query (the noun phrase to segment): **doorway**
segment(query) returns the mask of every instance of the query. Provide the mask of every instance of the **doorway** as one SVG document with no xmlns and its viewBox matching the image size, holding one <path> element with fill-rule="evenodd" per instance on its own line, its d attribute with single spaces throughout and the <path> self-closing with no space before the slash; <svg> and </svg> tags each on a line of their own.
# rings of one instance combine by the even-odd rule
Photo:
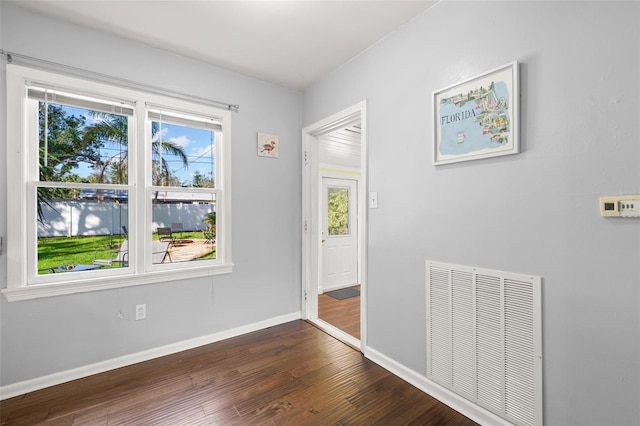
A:
<svg viewBox="0 0 640 426">
<path fill-rule="evenodd" d="M 362 102 L 303 129 L 303 201 L 302 316 L 335 337 L 361 350 L 366 340 L 366 207 L 366 103 Z M 324 309 L 328 300 L 333 310 L 342 314 L 355 312 L 355 322 L 350 326 L 323 317 L 325 310 L 319 309 L 320 300 Z M 329 300 L 328 291 L 359 290 L 357 298 Z"/>
</svg>

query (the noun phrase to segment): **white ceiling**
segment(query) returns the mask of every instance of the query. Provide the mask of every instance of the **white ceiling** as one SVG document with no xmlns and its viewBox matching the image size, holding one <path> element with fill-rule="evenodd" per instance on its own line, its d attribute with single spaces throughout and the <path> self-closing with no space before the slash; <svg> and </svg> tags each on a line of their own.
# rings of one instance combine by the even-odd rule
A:
<svg viewBox="0 0 640 426">
<path fill-rule="evenodd" d="M 115 34 L 188 57 L 192 57 L 227 69 L 280 85 L 296 89 L 304 89 L 323 77 L 437 2 L 420 0 L 415 1 L 387 0 L 366 1 L 350 0 L 317 1 L 309 0 L 272 1 L 154 0 L 10 0 L 20 6 L 64 20 Z"/>
<path fill-rule="evenodd" d="M 361 163 L 361 121 L 343 127 L 319 138 L 319 158 L 321 166 L 345 167 L 351 169 L 360 169 Z"/>
</svg>

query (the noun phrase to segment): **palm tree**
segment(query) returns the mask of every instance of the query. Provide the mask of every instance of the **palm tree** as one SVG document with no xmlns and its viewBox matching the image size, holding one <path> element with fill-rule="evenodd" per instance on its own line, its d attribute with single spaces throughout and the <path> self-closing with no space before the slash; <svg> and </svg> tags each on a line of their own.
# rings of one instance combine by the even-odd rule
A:
<svg viewBox="0 0 640 426">
<path fill-rule="evenodd" d="M 128 153 L 128 117 L 97 111 L 88 111 L 88 116 L 95 120 L 92 124 L 86 125 L 86 118 L 81 116 L 68 115 L 61 106 L 41 103 L 39 110 L 40 132 L 40 151 L 44 146 L 44 135 L 46 131 L 48 137 L 46 154 L 41 153 L 40 158 L 47 158 L 47 161 L 41 161 L 40 170 L 41 180 L 66 181 L 75 167 L 82 162 L 93 163 L 96 169 L 95 183 L 102 183 L 110 179 L 111 183 L 124 184 L 127 179 Z M 171 184 L 171 172 L 163 154 L 174 155 L 180 159 L 185 169 L 189 167 L 188 159 L 181 146 L 155 136 L 159 134 L 159 123 L 152 121 L 152 158 L 154 173 L 153 185 Z M 38 219 L 43 221 L 42 205 L 49 205 L 52 198 L 56 196 L 55 189 L 41 188 L 38 192 Z M 119 147 L 117 154 L 103 157 L 101 151 L 107 145 Z M 45 129 L 45 113 L 48 118 L 48 128 Z M 107 173 L 110 168 L 115 169 L 115 173 Z M 98 197 L 102 196 L 102 190 L 97 190 Z"/>
<path fill-rule="evenodd" d="M 205 215 L 204 221 L 207 225 L 207 230 L 204 231 L 205 239 L 212 240 L 216 238 L 216 216 L 217 216 L 215 211 L 212 211 Z"/>
<path fill-rule="evenodd" d="M 157 186 L 171 186 L 171 174 L 168 163 L 163 155 L 167 154 L 178 157 L 181 161 L 185 169 L 188 168 L 188 159 L 182 147 L 169 140 L 163 140 L 161 130 L 158 122 L 152 122 L 152 158 L 153 184 Z"/>
<path fill-rule="evenodd" d="M 204 221 L 208 226 L 211 230 L 211 228 L 215 229 L 217 215 L 215 211 L 213 211 L 206 214 L 205 217 Z"/>
<path fill-rule="evenodd" d="M 120 181 L 114 183 L 124 183 L 124 178 L 128 163 L 128 138 L 127 117 L 101 112 L 91 111 L 91 116 L 98 120 L 93 124 L 87 127 L 84 134 L 86 138 L 98 139 L 106 143 L 110 143 L 121 148 L 120 152 L 103 160 L 96 164 L 98 170 L 97 179 L 99 183 L 104 182 L 105 173 L 109 165 L 115 166 L 119 171 Z M 186 169 L 189 164 L 187 156 L 182 147 L 169 140 L 162 140 L 159 122 L 152 122 L 152 183 L 157 186 L 171 185 L 171 173 L 168 162 L 162 155 L 170 155 L 178 157 Z"/>
</svg>

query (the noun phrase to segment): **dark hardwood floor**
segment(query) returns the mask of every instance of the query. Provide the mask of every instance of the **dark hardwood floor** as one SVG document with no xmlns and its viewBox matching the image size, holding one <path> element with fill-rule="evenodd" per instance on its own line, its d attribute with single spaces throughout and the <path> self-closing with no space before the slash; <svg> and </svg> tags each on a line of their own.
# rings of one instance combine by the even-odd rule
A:
<svg viewBox="0 0 640 426">
<path fill-rule="evenodd" d="M 357 296 L 341 300 L 336 299 L 330 296 L 325 293 L 318 296 L 318 314 L 319 318 L 341 330 L 354 337 L 360 340 L 360 296 Z M 360 290 L 359 285 L 352 288 Z"/>
<path fill-rule="evenodd" d="M 326 425 L 332 424 L 371 425 L 471 425 L 475 423 L 368 360 L 361 354 L 304 321 L 295 321 L 223 341 L 59 385 L 0 402 L 1 425 Z"/>
</svg>

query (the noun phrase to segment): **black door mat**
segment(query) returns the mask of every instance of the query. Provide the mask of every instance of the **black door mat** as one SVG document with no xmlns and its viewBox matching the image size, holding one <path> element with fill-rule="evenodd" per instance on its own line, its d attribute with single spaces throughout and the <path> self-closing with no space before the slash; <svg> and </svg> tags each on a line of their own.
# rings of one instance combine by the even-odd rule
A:
<svg viewBox="0 0 640 426">
<path fill-rule="evenodd" d="M 326 294 L 331 297 L 340 300 L 342 300 L 353 297 L 360 296 L 360 291 L 356 289 L 352 288 L 344 288 L 346 289 L 334 290 L 336 291 L 327 292 Z"/>
</svg>

